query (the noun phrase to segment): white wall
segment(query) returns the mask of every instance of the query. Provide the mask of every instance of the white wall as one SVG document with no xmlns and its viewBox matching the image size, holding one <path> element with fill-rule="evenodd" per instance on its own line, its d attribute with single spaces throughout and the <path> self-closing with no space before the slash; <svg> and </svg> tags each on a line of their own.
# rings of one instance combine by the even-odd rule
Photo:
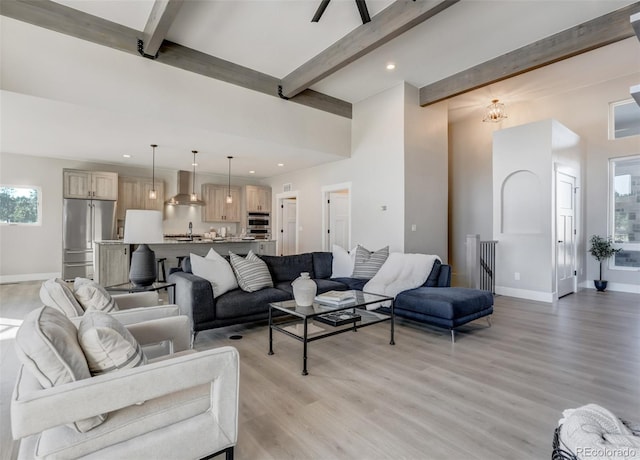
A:
<svg viewBox="0 0 640 460">
<path fill-rule="evenodd" d="M 1 153 L 0 158 L 0 183 L 14 185 L 30 185 L 42 187 L 42 225 L 33 227 L 0 225 L 0 282 L 5 282 L 35 279 L 45 279 L 52 276 L 59 276 L 62 268 L 62 177 L 64 168 L 117 172 L 121 175 L 135 177 L 150 177 L 151 173 L 150 168 L 132 168 L 120 165 L 114 165 Z M 182 206 L 165 206 L 164 233 L 186 233 L 189 220 L 193 222 L 194 233 L 208 232 L 210 227 L 231 226 L 226 223 L 211 223 L 201 222 L 201 212 L 199 207 Z M 164 180 L 166 200 L 177 192 L 177 171 L 156 170 L 156 180 Z M 198 174 L 196 170 L 196 191 L 204 183 L 227 184 L 227 175 Z M 241 186 L 249 183 L 246 179 L 232 178 L 232 184 Z"/>
<path fill-rule="evenodd" d="M 454 284 L 466 286 L 465 271 L 465 235 L 479 233 L 484 240 L 492 236 L 492 131 L 550 118 L 554 118 L 580 136 L 586 148 L 586 171 L 584 171 L 583 196 L 585 203 L 585 234 L 587 238 L 593 234 L 607 235 L 608 158 L 640 153 L 640 138 L 636 137 L 616 140 L 608 140 L 608 102 L 629 99 L 629 88 L 640 81 L 640 72 L 588 87 L 577 88 L 570 92 L 520 103 L 511 104 L 505 99 L 510 117 L 500 124 L 484 123 L 476 116 L 454 122 L 449 125 L 450 137 L 450 257 L 454 270 Z M 603 275 L 609 280 L 609 289 L 640 292 L 640 276 L 635 272 L 607 269 Z M 592 288 L 591 280 L 597 278 L 597 264 L 583 246 L 581 253 L 587 269 L 585 286 Z"/>
<path fill-rule="evenodd" d="M 555 214 L 555 167 L 569 168 L 576 177 L 579 187 L 581 166 L 583 159 L 583 149 L 579 136 L 554 120 L 549 119 L 493 132 L 493 238 L 498 241 L 495 275 L 496 293 L 551 302 L 557 297 L 555 262 L 556 233 Z M 584 243 L 584 234 L 581 230 L 580 239 Z"/>
<path fill-rule="evenodd" d="M 446 105 L 437 105 L 428 109 L 421 109 L 418 104 L 418 89 L 404 83 L 353 105 L 352 152 L 351 158 L 270 179 L 265 182 L 272 186 L 274 194 L 280 192 L 286 183 L 292 183 L 292 190 L 298 190 L 301 228 L 299 252 L 322 250 L 322 187 L 342 183 L 351 183 L 352 235 L 352 247 L 359 243 L 373 251 L 389 244 L 391 251 L 409 251 L 439 254 L 446 261 L 447 243 L 447 169 Z M 407 230 L 406 225 L 417 224 L 417 232 Z"/>
</svg>

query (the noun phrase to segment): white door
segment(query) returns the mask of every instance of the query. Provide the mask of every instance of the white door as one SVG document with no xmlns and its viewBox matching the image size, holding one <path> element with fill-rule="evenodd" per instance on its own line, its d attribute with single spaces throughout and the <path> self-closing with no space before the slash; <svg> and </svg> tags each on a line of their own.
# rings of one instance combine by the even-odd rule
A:
<svg viewBox="0 0 640 460">
<path fill-rule="evenodd" d="M 291 255 L 296 253 L 296 229 L 297 225 L 296 202 L 296 198 L 286 198 L 281 201 L 281 209 L 282 213 L 280 221 L 281 223 L 280 236 L 281 234 L 280 249 L 281 255 Z"/>
<path fill-rule="evenodd" d="M 575 190 L 576 178 L 561 172 L 556 172 L 556 209 L 557 214 L 556 218 L 557 224 L 556 267 L 558 298 L 574 292 L 576 284 L 576 228 L 575 219 L 576 215 L 575 208 Z"/>
<path fill-rule="evenodd" d="M 349 205 L 349 195 L 347 190 L 342 191 L 329 192 L 328 197 L 328 221 L 329 225 L 327 233 L 327 248 L 330 252 L 334 244 L 348 250 L 350 226 Z"/>
</svg>

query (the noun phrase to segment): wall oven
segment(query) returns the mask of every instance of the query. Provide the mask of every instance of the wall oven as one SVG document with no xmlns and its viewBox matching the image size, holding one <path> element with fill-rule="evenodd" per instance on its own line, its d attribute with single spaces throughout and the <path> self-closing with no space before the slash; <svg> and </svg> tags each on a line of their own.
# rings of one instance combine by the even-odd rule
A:
<svg viewBox="0 0 640 460">
<path fill-rule="evenodd" d="M 266 212 L 249 212 L 247 215 L 247 236 L 254 237 L 257 239 L 270 239 L 271 235 L 271 228 L 270 213 Z"/>
</svg>

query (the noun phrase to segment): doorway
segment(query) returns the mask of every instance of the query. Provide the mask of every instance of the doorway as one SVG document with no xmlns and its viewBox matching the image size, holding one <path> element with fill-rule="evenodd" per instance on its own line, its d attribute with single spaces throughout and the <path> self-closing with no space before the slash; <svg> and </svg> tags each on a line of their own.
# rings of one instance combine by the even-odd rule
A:
<svg viewBox="0 0 640 460">
<path fill-rule="evenodd" d="M 331 251 L 334 244 L 339 246 L 349 251 L 351 243 L 351 183 L 347 184 L 339 184 L 332 186 L 323 187 L 323 249 L 326 251 Z"/>
<path fill-rule="evenodd" d="M 576 195 L 577 191 L 576 184 L 576 177 L 566 172 L 556 171 L 556 273 L 558 298 L 577 291 L 576 242 L 577 231 L 576 226 Z"/>
<path fill-rule="evenodd" d="M 277 252 L 280 256 L 297 254 L 299 250 L 298 235 L 298 199 L 297 192 L 288 192 L 276 195 L 278 209 L 277 236 Z"/>
</svg>

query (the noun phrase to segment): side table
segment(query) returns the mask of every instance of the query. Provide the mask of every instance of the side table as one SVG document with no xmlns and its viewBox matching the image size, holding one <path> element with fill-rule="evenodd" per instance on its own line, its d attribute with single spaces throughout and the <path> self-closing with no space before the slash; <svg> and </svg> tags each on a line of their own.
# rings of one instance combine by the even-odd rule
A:
<svg viewBox="0 0 640 460">
<path fill-rule="evenodd" d="M 154 291 L 158 291 L 162 289 L 166 289 L 168 294 L 169 302 L 171 304 L 175 303 L 175 290 L 176 284 L 167 282 L 155 282 L 151 285 L 147 286 L 137 286 L 129 282 L 130 283 L 123 283 L 104 287 L 107 291 L 120 292 L 127 292 L 132 293 L 139 292 Z"/>
</svg>

